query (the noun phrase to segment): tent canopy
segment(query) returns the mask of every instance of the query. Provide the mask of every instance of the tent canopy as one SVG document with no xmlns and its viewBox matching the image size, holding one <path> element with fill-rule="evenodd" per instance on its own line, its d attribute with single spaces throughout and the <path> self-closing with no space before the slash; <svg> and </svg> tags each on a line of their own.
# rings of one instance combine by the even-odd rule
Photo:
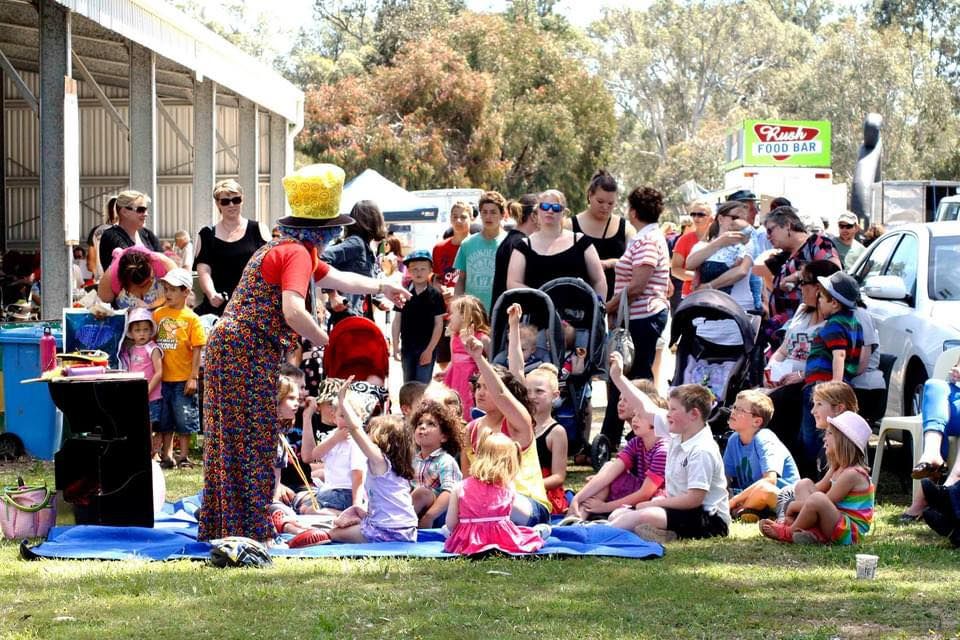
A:
<svg viewBox="0 0 960 640">
<path fill-rule="evenodd" d="M 438 209 L 399 186 L 372 169 L 367 169 L 346 184 L 341 197 L 340 213 L 347 215 L 357 202 L 363 200 L 372 200 L 378 205 L 386 222 L 432 222 L 436 220 Z"/>
</svg>

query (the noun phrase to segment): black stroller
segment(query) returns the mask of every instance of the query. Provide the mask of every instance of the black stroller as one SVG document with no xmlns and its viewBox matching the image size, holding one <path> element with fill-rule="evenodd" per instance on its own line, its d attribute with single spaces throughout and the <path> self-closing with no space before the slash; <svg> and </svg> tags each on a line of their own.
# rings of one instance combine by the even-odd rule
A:
<svg viewBox="0 0 960 640">
<path fill-rule="evenodd" d="M 560 397 L 554 416 L 567 432 L 570 453 L 575 454 L 586 448 L 592 421 L 590 413 L 591 377 L 603 369 L 603 349 L 606 332 L 603 307 L 592 288 L 579 278 L 564 277 L 548 281 L 541 289 L 517 288 L 504 292 L 494 304 L 492 318 L 492 350 L 495 362 L 505 365 L 508 340 L 507 310 L 512 303 L 520 303 L 524 314 L 522 321 L 536 326 L 540 329 L 537 342 L 538 360 L 552 363 L 560 372 Z M 565 372 L 564 364 L 571 352 L 583 349 L 583 370 Z M 574 329 L 574 342 L 569 348 L 564 344 L 563 321 Z"/>
<path fill-rule="evenodd" d="M 673 386 L 691 383 L 702 384 L 710 388 L 718 401 L 708 419 L 714 434 L 718 439 L 727 432 L 729 409 L 734 403 L 737 393 L 750 386 L 750 369 L 761 317 L 749 314 L 728 294 L 717 290 L 700 290 L 691 294 L 678 305 L 672 321 L 670 344 L 677 344 L 675 372 L 672 381 Z"/>
</svg>

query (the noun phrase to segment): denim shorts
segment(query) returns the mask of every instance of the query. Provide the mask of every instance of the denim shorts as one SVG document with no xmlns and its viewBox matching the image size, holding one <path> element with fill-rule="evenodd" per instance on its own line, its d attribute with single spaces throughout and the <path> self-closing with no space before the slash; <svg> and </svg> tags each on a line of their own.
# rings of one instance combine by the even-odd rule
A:
<svg viewBox="0 0 960 640">
<path fill-rule="evenodd" d="M 527 500 L 531 508 L 531 515 L 527 522 L 514 522 L 518 525 L 532 527 L 538 524 L 548 523 L 550 520 L 550 514 L 548 509 L 542 504 L 528 496 L 521 494 L 517 494 L 517 500 Z"/>
<path fill-rule="evenodd" d="M 195 392 L 191 397 L 184 394 L 186 382 L 161 382 L 162 391 L 160 420 L 158 430 L 160 432 L 175 432 L 179 434 L 191 434 L 199 432 L 199 417 L 198 396 Z"/>
<path fill-rule="evenodd" d="M 149 420 L 152 427 L 160 422 L 162 407 L 162 398 L 155 400 L 149 401 L 148 408 L 149 406 Z"/>
<path fill-rule="evenodd" d="M 331 509 L 343 511 L 353 505 L 353 494 L 352 489 L 346 488 L 326 488 L 322 486 L 312 488 L 319 507 L 323 509 Z M 297 513 L 301 513 L 301 510 L 312 505 L 309 491 L 302 491 L 296 494 L 292 506 Z"/>
</svg>

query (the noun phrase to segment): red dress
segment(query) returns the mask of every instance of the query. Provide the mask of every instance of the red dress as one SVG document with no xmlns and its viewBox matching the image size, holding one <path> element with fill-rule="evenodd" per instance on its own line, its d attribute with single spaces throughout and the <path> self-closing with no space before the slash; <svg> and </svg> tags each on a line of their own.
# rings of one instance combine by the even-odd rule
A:
<svg viewBox="0 0 960 640">
<path fill-rule="evenodd" d="M 474 554 L 496 549 L 509 554 L 531 553 L 540 549 L 545 542 L 532 528 L 519 526 L 509 520 L 515 493 L 513 489 L 482 482 L 469 476 L 460 484 L 458 506 L 458 523 L 444 545 L 444 550 L 449 553 Z"/>
</svg>

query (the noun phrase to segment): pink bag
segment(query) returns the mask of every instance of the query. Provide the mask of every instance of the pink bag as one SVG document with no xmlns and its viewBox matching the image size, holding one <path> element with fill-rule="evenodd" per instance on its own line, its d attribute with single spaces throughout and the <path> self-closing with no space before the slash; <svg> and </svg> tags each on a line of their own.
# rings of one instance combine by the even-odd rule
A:
<svg viewBox="0 0 960 640">
<path fill-rule="evenodd" d="M 55 492 L 50 490 L 45 486 L 36 486 L 5 487 L 0 498 L 0 527 L 4 538 L 18 540 L 26 538 L 45 537 L 56 521 Z"/>
</svg>

